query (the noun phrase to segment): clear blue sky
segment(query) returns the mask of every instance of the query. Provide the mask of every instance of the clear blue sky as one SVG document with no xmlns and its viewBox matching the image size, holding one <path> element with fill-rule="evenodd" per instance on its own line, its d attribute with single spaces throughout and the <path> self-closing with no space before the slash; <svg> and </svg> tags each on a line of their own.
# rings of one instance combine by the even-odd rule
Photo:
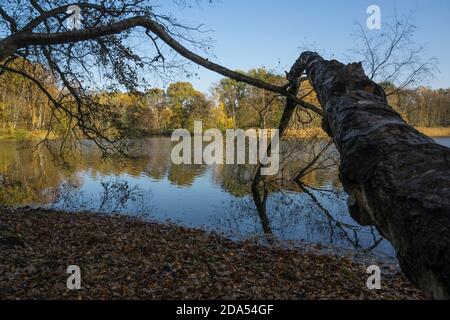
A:
<svg viewBox="0 0 450 320">
<path fill-rule="evenodd" d="M 367 15 L 366 10 L 369 5 L 375 4 L 381 7 L 382 20 L 392 16 L 396 11 L 399 16 L 414 11 L 416 19 L 417 30 L 415 40 L 426 47 L 426 56 L 437 58 L 440 71 L 435 78 L 426 84 L 432 87 L 450 87 L 450 0 L 345 0 L 341 1 L 331 0 L 214 0 L 212 5 L 204 2 L 185 8 L 163 6 L 166 10 L 170 11 L 182 22 L 194 25 L 203 22 L 204 28 L 213 30 L 208 35 L 214 40 L 210 58 L 232 69 L 246 70 L 262 66 L 282 72 L 288 69 L 303 48 L 318 50 L 328 58 L 332 56 L 343 60 L 355 46 L 351 33 L 355 30 L 355 22 L 366 24 Z M 207 92 L 213 83 L 222 77 L 200 67 L 198 79 L 189 79 L 199 90 Z"/>
</svg>

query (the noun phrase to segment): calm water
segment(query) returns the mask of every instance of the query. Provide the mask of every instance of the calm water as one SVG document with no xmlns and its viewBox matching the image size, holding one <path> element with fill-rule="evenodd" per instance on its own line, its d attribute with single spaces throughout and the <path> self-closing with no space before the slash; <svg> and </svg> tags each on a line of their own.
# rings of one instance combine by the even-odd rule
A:
<svg viewBox="0 0 450 320">
<path fill-rule="evenodd" d="M 158 138 L 136 142 L 135 151 L 141 158 L 124 161 L 103 161 L 95 151 L 85 147 L 82 154 L 72 155 L 66 164 L 56 163 L 46 148 L 33 151 L 16 142 L 0 142 L 0 185 L 2 189 L 0 196 L 0 204 L 15 206 L 41 206 L 70 211 L 87 211 L 138 215 L 161 221 L 169 220 L 184 225 L 198 227 L 218 232 L 237 239 L 262 236 L 270 231 L 277 239 L 329 244 L 347 248 L 365 248 L 377 253 L 394 255 L 392 247 L 371 228 L 361 227 L 350 218 L 346 206 L 346 196 L 338 182 L 334 150 L 326 152 L 327 161 L 320 163 L 321 169 L 312 171 L 302 179 L 306 186 L 303 190 L 285 178 L 300 168 L 324 144 L 318 141 L 312 146 L 303 142 L 285 143 L 283 150 L 289 155 L 282 164 L 283 174 L 270 180 L 266 189 L 259 190 L 261 197 L 252 194 L 250 186 L 254 168 L 249 166 L 213 165 L 172 165 L 170 158 L 172 143 L 169 138 Z M 438 142 L 450 147 L 450 138 L 438 138 Z M 256 211 L 256 204 L 260 200 L 265 210 Z M 297 150 L 298 154 L 293 156 L 289 152 L 290 148 Z M 267 195 L 265 202 L 263 196 L 266 191 Z"/>
</svg>

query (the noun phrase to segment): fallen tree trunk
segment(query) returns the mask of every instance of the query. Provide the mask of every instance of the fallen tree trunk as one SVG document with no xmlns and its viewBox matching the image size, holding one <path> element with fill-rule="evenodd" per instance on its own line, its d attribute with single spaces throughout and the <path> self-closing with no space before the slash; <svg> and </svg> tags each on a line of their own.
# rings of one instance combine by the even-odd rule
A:
<svg viewBox="0 0 450 320">
<path fill-rule="evenodd" d="M 340 179 L 349 197 L 348 203 L 351 216 L 361 225 L 374 225 L 385 238 L 389 240 L 396 250 L 401 267 L 405 274 L 430 297 L 438 299 L 450 299 L 450 149 L 437 144 L 430 138 L 422 134 L 405 122 L 399 114 L 388 105 L 383 89 L 366 76 L 360 63 L 345 65 L 335 60 L 329 61 L 312 52 L 303 52 L 296 65 L 306 72 L 317 94 L 324 112 L 323 128 L 333 140 L 341 156 Z"/>
</svg>

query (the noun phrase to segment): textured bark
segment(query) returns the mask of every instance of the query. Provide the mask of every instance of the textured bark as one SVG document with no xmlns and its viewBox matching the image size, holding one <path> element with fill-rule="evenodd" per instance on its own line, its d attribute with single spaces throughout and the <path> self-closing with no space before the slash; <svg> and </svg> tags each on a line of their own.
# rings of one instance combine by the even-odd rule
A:
<svg viewBox="0 0 450 320">
<path fill-rule="evenodd" d="M 332 137 L 341 157 L 340 178 L 349 197 L 348 205 L 353 218 L 363 225 L 373 225 L 394 245 L 402 269 L 408 277 L 430 297 L 440 299 L 450 299 L 450 149 L 437 144 L 431 139 L 410 126 L 388 105 L 383 89 L 365 75 L 360 62 L 346 65 L 334 60 L 328 62 L 315 53 L 305 51 L 300 57 L 297 64 L 301 70 L 305 70 L 317 93 L 324 112 L 323 128 Z"/>
</svg>

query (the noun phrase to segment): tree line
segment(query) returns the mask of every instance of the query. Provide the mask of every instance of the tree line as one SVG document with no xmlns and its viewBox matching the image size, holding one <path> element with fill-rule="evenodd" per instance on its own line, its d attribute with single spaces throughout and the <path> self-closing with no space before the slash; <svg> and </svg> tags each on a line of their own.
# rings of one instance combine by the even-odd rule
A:
<svg viewBox="0 0 450 320">
<path fill-rule="evenodd" d="M 119 121 L 129 137 L 137 137 L 153 134 L 166 134 L 178 128 L 192 130 L 194 120 L 203 122 L 205 128 L 218 128 L 222 130 L 229 128 L 276 128 L 280 119 L 285 102 L 285 97 L 229 78 L 224 78 L 212 87 L 208 95 L 196 90 L 190 82 L 173 82 L 165 89 L 153 88 L 145 92 L 99 92 L 93 93 L 101 103 L 111 106 L 119 117 Z M 51 131 L 57 135 L 63 133 L 67 124 L 59 118 L 57 122 L 52 115 L 52 105 L 43 92 L 27 79 L 11 72 L 7 77 L 0 77 L 0 124 L 1 136 L 20 136 L 27 132 Z M 433 89 L 425 87 L 420 87 L 413 89 L 403 89 L 388 97 L 391 106 L 395 109 L 412 125 L 423 127 L 445 127 L 450 125 L 450 89 Z M 315 113 L 299 109 L 296 115 L 291 121 L 291 128 L 320 127 L 321 119 Z M 245 72 L 239 71 L 253 78 L 280 85 L 284 84 L 284 77 L 264 68 L 260 68 Z M 44 77 L 46 89 L 55 93 L 59 91 L 56 80 L 39 65 L 27 65 L 26 67 L 35 74 L 39 72 L 41 80 Z M 320 105 L 309 82 L 302 82 L 300 92 L 305 101 L 313 105 Z M 393 84 L 384 84 L 384 88 L 394 91 Z"/>
</svg>

